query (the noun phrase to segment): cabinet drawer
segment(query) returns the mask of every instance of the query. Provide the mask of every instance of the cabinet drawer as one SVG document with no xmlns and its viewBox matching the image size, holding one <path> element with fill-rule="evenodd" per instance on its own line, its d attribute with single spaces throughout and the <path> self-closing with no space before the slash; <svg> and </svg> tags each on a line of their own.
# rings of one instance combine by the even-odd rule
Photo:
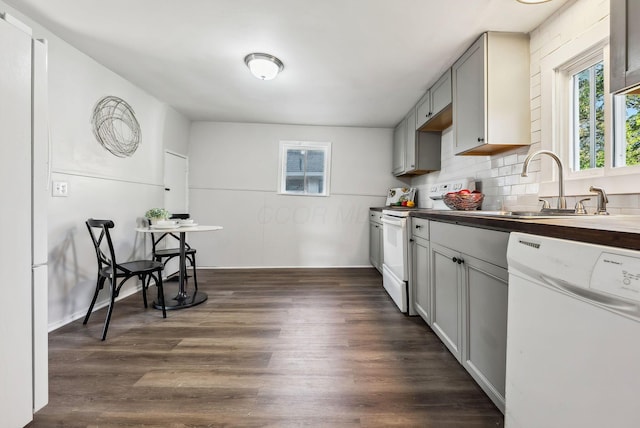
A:
<svg viewBox="0 0 640 428">
<path fill-rule="evenodd" d="M 501 267 L 507 268 L 507 261 L 506 256 L 509 233 L 505 232 L 478 228 L 458 225 L 454 224 L 430 221 L 430 240 L 437 243 L 457 250 L 461 252 Z"/>
<path fill-rule="evenodd" d="M 380 211 L 370 210 L 370 221 L 373 221 L 377 223 L 382 223 L 382 212 Z"/>
<path fill-rule="evenodd" d="M 414 237 L 418 237 L 429 241 L 429 220 L 425 219 L 417 218 L 411 218 L 411 235 Z"/>
</svg>

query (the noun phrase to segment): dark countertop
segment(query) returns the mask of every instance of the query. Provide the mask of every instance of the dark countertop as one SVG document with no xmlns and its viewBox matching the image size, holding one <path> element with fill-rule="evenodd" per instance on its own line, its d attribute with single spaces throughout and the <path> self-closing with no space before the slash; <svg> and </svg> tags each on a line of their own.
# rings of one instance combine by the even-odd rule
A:
<svg viewBox="0 0 640 428">
<path fill-rule="evenodd" d="M 411 211 L 411 216 L 469 226 L 509 232 L 519 232 L 602 245 L 635 250 L 640 250 L 640 215 L 582 216 L 557 218 L 525 219 L 518 219 L 484 216 L 453 211 L 426 210 L 428 209 Z"/>
</svg>

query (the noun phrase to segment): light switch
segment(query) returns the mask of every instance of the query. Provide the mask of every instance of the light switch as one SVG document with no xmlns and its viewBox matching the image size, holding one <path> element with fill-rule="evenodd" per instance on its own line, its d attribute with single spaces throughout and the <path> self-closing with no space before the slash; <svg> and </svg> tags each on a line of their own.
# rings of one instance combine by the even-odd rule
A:
<svg viewBox="0 0 640 428">
<path fill-rule="evenodd" d="M 67 197 L 68 195 L 68 184 L 67 182 L 59 181 L 54 181 L 52 187 L 52 196 L 57 197 Z"/>
</svg>

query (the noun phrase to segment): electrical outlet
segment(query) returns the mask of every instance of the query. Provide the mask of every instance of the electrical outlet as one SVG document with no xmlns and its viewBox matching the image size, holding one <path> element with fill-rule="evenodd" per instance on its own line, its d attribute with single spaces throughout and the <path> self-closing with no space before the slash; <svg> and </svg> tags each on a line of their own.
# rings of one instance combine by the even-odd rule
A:
<svg viewBox="0 0 640 428">
<path fill-rule="evenodd" d="M 67 197 L 68 195 L 68 183 L 66 182 L 58 181 L 54 181 L 52 187 L 52 196 L 57 197 Z"/>
</svg>

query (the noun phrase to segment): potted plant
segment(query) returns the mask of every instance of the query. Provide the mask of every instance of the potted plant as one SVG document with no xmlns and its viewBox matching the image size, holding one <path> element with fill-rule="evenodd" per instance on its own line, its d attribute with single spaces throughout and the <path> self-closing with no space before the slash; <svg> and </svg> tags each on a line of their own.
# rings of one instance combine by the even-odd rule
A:
<svg viewBox="0 0 640 428">
<path fill-rule="evenodd" d="M 145 214 L 145 217 L 152 223 L 150 224 L 154 224 L 159 220 L 165 220 L 169 218 L 170 214 L 166 209 L 162 208 L 151 208 L 153 209 L 149 209 Z"/>
</svg>

